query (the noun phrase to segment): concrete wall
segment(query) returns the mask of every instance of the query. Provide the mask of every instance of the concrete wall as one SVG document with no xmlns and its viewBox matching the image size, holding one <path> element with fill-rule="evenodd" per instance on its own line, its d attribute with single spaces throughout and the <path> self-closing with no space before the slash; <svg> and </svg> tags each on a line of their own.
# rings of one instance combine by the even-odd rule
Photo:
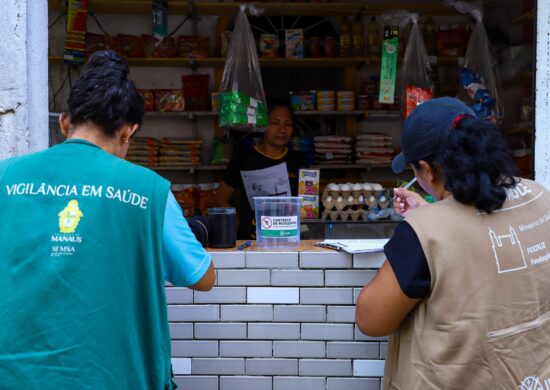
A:
<svg viewBox="0 0 550 390">
<path fill-rule="evenodd" d="M 216 390 L 355 390 L 380 390 L 388 338 L 373 338 L 363 335 L 355 324 L 355 303 L 361 287 L 372 279 L 384 260 L 384 253 L 353 255 L 334 252 L 214 252 L 213 257 L 217 270 L 217 285 L 209 292 L 194 292 L 185 288 L 167 287 L 168 310 L 172 339 L 172 359 L 176 383 L 185 389 Z"/>
<path fill-rule="evenodd" d="M 0 159 L 39 150 L 48 146 L 48 116 L 47 73 L 48 69 L 47 56 L 47 2 L 39 0 L 31 0 L 27 1 L 17 0 L 12 2 L 4 1 L 0 2 L 0 37 L 0 105 Z"/>
</svg>

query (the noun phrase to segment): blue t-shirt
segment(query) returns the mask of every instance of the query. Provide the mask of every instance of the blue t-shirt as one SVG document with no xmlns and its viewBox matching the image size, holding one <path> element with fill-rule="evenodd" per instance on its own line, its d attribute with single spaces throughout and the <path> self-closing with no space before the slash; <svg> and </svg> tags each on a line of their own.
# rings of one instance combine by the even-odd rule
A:
<svg viewBox="0 0 550 390">
<path fill-rule="evenodd" d="M 384 252 L 395 274 L 402 291 L 410 298 L 417 299 L 421 299 L 426 297 L 430 294 L 431 280 L 430 272 L 424 252 L 417 235 L 411 226 L 405 221 L 399 223 L 395 230 L 394 234 L 384 248 Z"/>
<path fill-rule="evenodd" d="M 164 221 L 163 236 L 163 266 L 166 280 L 177 286 L 185 287 L 194 285 L 204 276 L 208 269 L 211 261 L 211 257 L 205 250 L 197 240 L 184 217 L 182 211 L 173 194 L 170 191 L 167 198 Z"/>
</svg>

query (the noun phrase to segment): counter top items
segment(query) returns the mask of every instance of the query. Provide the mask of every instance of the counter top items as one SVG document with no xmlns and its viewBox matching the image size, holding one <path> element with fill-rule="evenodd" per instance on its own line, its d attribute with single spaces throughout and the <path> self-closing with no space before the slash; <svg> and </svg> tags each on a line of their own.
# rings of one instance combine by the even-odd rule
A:
<svg viewBox="0 0 550 390">
<path fill-rule="evenodd" d="M 358 239 L 354 240 L 325 240 L 314 245 L 326 248 L 333 249 L 339 251 L 343 251 L 352 254 L 365 253 L 378 252 L 382 252 L 385 244 L 390 240 L 388 239 Z"/>
<path fill-rule="evenodd" d="M 300 243 L 300 217 L 301 197 L 285 196 L 265 196 L 261 197 L 254 197 L 257 245 L 262 247 L 271 248 L 296 248 Z"/>
<path fill-rule="evenodd" d="M 391 204 L 392 192 L 390 189 L 384 189 L 379 183 L 346 183 L 342 184 L 330 183 L 326 187 L 321 198 L 321 202 L 325 209 L 322 214 L 322 220 L 330 219 L 332 221 L 340 220 L 345 221 L 349 220 L 356 221 L 360 220 L 367 221 L 375 221 L 387 219 L 394 220 L 400 220 L 403 218 L 394 211 Z"/>
<path fill-rule="evenodd" d="M 209 239 L 209 246 L 213 248 L 231 248 L 235 246 L 236 242 L 236 233 L 237 229 L 236 214 L 235 208 L 231 207 L 218 207 L 214 208 L 209 208 L 208 211 Z"/>
</svg>

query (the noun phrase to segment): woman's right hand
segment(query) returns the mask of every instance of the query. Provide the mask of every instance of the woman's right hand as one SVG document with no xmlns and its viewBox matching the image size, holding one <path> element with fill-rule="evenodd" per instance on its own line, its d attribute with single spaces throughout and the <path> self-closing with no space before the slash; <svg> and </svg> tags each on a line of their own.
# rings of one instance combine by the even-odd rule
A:
<svg viewBox="0 0 550 390">
<path fill-rule="evenodd" d="M 394 188 L 394 195 L 393 200 L 394 210 L 399 214 L 405 218 L 410 212 L 418 207 L 424 206 L 428 203 L 421 195 L 415 192 L 407 190 L 401 187 L 399 188 Z"/>
</svg>

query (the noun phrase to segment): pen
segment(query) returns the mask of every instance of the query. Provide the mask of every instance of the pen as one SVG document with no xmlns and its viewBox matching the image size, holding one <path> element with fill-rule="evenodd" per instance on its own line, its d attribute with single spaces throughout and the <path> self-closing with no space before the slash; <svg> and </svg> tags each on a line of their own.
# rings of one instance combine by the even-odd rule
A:
<svg viewBox="0 0 550 390">
<path fill-rule="evenodd" d="M 246 241 L 246 242 L 238 246 L 237 250 L 242 250 L 250 246 L 251 244 L 251 242 L 250 241 Z"/>
<path fill-rule="evenodd" d="M 412 186 L 417 180 L 416 176 L 404 186 L 403 185 L 403 189 L 405 189 L 405 190 Z"/>
</svg>

